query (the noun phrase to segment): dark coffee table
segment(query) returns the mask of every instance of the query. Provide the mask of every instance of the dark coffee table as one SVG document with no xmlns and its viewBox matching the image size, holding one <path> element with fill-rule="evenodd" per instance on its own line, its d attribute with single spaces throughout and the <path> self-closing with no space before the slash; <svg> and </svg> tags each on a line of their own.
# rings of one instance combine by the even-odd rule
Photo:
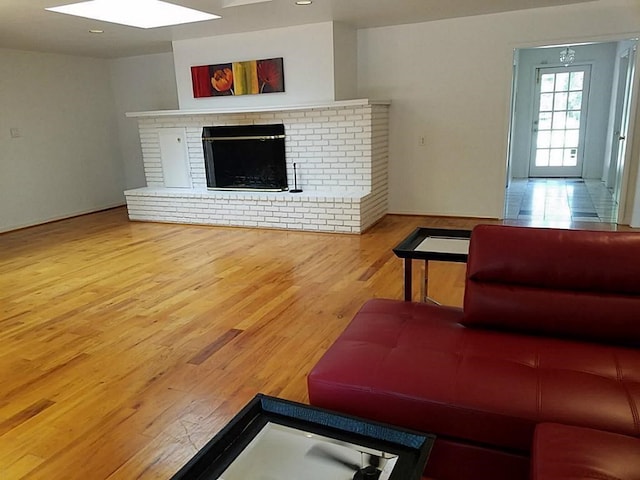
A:
<svg viewBox="0 0 640 480">
<path fill-rule="evenodd" d="M 435 435 L 423 434 L 298 403 L 258 394 L 174 476 L 172 480 L 295 480 L 336 480 L 377 478 L 366 476 L 375 467 L 380 470 L 378 480 L 420 480 L 435 439 Z"/>
<path fill-rule="evenodd" d="M 469 240 L 471 236 L 471 230 L 460 230 L 418 227 L 392 250 L 397 256 L 404 259 L 404 301 L 412 301 L 412 260 L 424 260 L 420 299 L 424 301 L 436 302 L 428 297 L 428 261 L 466 262 L 468 257 Z"/>
</svg>

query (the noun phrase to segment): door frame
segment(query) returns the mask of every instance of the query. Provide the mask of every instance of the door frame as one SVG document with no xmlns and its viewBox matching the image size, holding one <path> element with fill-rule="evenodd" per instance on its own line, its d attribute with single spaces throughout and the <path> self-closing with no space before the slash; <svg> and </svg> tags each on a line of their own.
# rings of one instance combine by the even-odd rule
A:
<svg viewBox="0 0 640 480">
<path fill-rule="evenodd" d="M 607 160 L 603 174 L 607 187 L 614 189 L 614 197 L 620 205 L 623 197 L 624 170 L 629 158 L 628 151 L 632 149 L 631 138 L 634 114 L 633 116 L 634 86 L 638 73 L 636 64 L 638 43 L 637 41 L 617 53 L 617 71 L 618 77 L 615 85 L 616 91 L 616 96 L 612 101 L 609 130 L 610 142 L 605 153 Z M 626 68 L 622 70 L 624 60 Z M 626 184 L 624 189 L 626 194 Z"/>
<path fill-rule="evenodd" d="M 637 51 L 640 43 L 639 37 L 631 38 L 628 37 L 618 42 L 633 41 L 636 43 L 633 47 L 635 52 L 634 59 L 632 63 L 634 72 L 630 87 L 630 97 L 628 100 L 628 119 L 626 146 L 622 160 L 622 166 L 619 192 L 617 196 L 619 198 L 618 209 L 617 223 L 622 224 L 628 212 L 629 216 L 629 224 L 633 223 L 633 217 L 640 216 L 640 209 L 635 212 L 633 203 L 629 202 L 630 177 L 632 169 L 636 168 L 636 186 L 635 190 L 636 204 L 638 196 L 640 198 L 640 161 L 637 154 L 638 147 L 636 138 L 640 132 L 636 132 L 637 127 L 636 120 L 638 112 L 638 104 L 640 92 L 640 56 Z M 634 166 L 634 158 L 637 159 Z"/>
</svg>

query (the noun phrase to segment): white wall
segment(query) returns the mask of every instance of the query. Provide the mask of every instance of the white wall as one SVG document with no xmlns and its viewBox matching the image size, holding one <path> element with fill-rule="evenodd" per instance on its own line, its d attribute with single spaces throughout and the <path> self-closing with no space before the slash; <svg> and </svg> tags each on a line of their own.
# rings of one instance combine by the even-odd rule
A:
<svg viewBox="0 0 640 480">
<path fill-rule="evenodd" d="M 135 111 L 170 110 L 178 108 L 177 91 L 172 53 L 159 54 L 122 58 L 111 61 L 111 81 L 115 102 L 115 110 L 118 128 L 120 156 L 123 164 L 124 188 L 129 189 L 146 186 L 137 118 L 126 118 L 125 113 Z"/>
<path fill-rule="evenodd" d="M 616 57 L 617 41 L 607 43 L 572 47 L 576 52 L 576 65 L 591 65 L 590 89 L 587 110 L 587 118 L 582 177 L 590 179 L 601 179 L 605 157 L 605 150 L 607 138 L 613 76 Z M 524 49 L 520 51 L 518 67 L 518 80 L 516 92 L 516 107 L 512 143 L 512 178 L 528 178 L 532 129 L 535 80 L 535 69 L 542 66 L 551 67 L 561 66 L 559 62 L 560 48 Z"/>
<path fill-rule="evenodd" d="M 333 25 L 333 44 L 334 64 L 335 100 L 347 100 L 357 98 L 357 31 L 351 26 L 335 22 Z"/>
<path fill-rule="evenodd" d="M 275 29 L 173 42 L 175 71 L 180 109 L 202 109 L 256 106 L 289 105 L 333 101 L 335 96 L 334 83 L 333 28 L 331 22 Z M 284 62 L 285 92 L 257 95 L 199 98 L 193 98 L 190 66 L 194 66 L 263 59 L 283 56 Z"/>
<path fill-rule="evenodd" d="M 534 9 L 500 14 L 470 17 L 418 24 L 360 30 L 358 34 L 358 97 L 392 99 L 390 122 L 390 212 L 483 217 L 501 217 L 503 209 L 513 50 L 555 43 L 576 43 L 587 40 L 609 41 L 632 37 L 640 31 L 640 9 L 636 0 L 602 0 L 561 7 Z M 418 137 L 426 136 L 426 146 L 418 146 Z"/>
<path fill-rule="evenodd" d="M 0 232 L 99 209 L 124 204 L 122 170 L 119 154 L 108 61 L 103 60 L 0 49 L 0 183 Z M 19 128 L 20 138 L 10 138 L 10 128 Z"/>
</svg>

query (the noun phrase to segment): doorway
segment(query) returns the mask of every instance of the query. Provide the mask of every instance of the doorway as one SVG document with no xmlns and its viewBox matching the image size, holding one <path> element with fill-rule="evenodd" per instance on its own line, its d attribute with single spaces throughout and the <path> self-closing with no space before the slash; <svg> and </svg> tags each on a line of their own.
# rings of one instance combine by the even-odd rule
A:
<svg viewBox="0 0 640 480">
<path fill-rule="evenodd" d="M 566 45 L 515 50 L 514 73 L 507 185 L 504 218 L 510 219 L 530 209 L 515 209 L 513 200 L 522 197 L 523 185 L 535 186 L 538 193 L 548 179 L 545 192 L 557 187 L 557 181 L 563 182 L 569 192 L 579 184 L 589 185 L 589 192 L 598 191 L 598 197 L 613 207 L 612 212 L 598 216 L 593 221 L 617 223 L 620 216 L 619 201 L 623 198 L 628 168 L 624 168 L 625 146 L 629 142 L 627 128 L 629 122 L 635 60 L 635 40 L 574 45 L 575 61 L 569 65 L 560 61 L 560 54 Z M 623 44 L 628 48 L 626 54 L 621 53 Z"/>
</svg>

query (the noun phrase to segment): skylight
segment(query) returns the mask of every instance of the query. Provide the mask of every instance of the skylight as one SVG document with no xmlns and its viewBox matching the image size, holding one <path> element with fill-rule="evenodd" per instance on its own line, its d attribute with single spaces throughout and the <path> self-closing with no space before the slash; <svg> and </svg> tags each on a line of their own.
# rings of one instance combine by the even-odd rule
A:
<svg viewBox="0 0 640 480">
<path fill-rule="evenodd" d="M 220 16 L 176 5 L 158 0 L 92 0 L 83 2 L 47 8 L 46 10 L 98 20 L 146 29 L 222 18 Z"/>
<path fill-rule="evenodd" d="M 222 7 L 225 8 L 230 7 L 247 5 L 251 4 L 260 3 L 270 2 L 272 0 L 222 0 Z"/>
</svg>

